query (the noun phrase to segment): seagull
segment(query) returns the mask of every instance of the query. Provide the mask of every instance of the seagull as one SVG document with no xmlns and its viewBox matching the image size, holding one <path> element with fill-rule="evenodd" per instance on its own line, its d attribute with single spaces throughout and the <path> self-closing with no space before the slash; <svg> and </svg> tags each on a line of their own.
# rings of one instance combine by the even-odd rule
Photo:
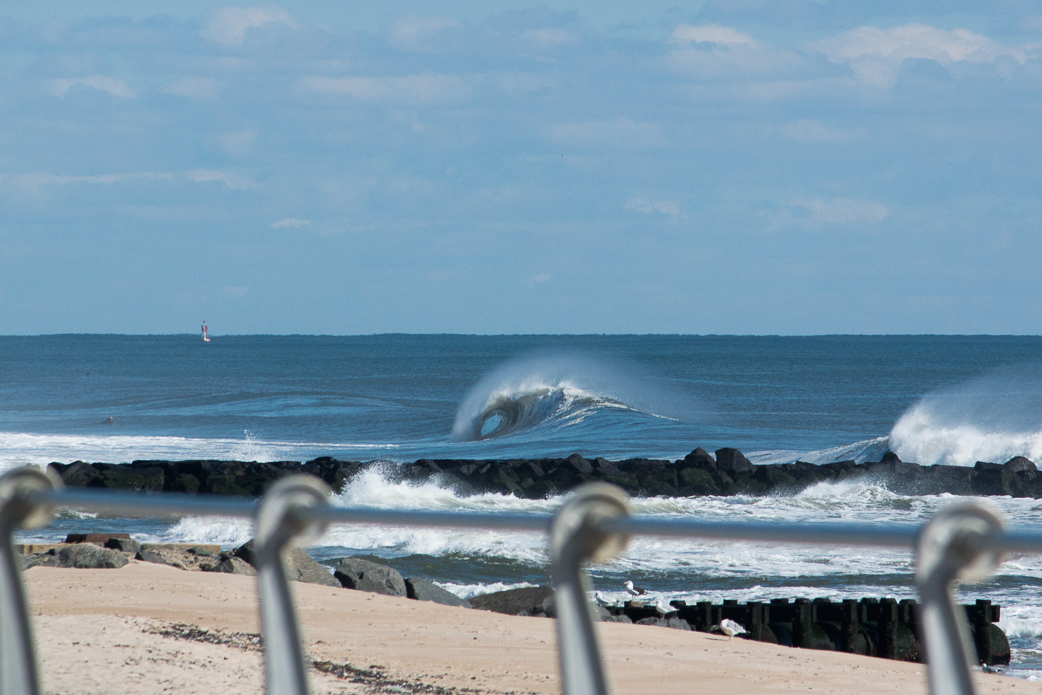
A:
<svg viewBox="0 0 1042 695">
<path fill-rule="evenodd" d="M 625 582 L 625 587 L 628 593 L 632 596 L 638 596 L 646 594 L 647 590 L 644 588 L 639 587 L 635 587 L 631 579 Z"/>
<path fill-rule="evenodd" d="M 734 635 L 743 634 L 747 632 L 743 626 L 732 620 L 728 619 L 723 619 L 720 623 L 712 628 L 713 631 L 718 631 L 728 636 L 730 642 Z"/>
<path fill-rule="evenodd" d="M 664 617 L 678 612 L 677 608 L 668 603 L 664 597 L 661 597 L 655 602 L 654 607 L 660 616 Z"/>
</svg>

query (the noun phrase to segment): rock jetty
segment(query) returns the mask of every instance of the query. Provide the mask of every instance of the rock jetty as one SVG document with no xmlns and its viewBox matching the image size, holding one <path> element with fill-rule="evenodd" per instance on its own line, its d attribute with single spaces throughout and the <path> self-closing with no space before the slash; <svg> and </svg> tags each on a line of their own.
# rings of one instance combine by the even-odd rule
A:
<svg viewBox="0 0 1042 695">
<path fill-rule="evenodd" d="M 665 496 L 676 497 L 793 494 L 821 482 L 860 480 L 878 481 L 897 494 L 1009 495 L 1016 497 L 1042 498 L 1042 477 L 1034 462 L 1019 456 L 1004 463 L 978 462 L 972 467 L 937 465 L 922 466 L 902 460 L 890 451 L 877 462 L 841 461 L 823 464 L 801 462 L 755 466 L 738 449 L 722 448 L 712 454 L 699 447 L 683 458 L 675 461 L 637 458 L 616 461 L 573 454 L 565 458 L 495 460 L 421 459 L 411 463 L 341 461 L 327 456 L 306 462 L 286 461 L 268 463 L 212 460 L 168 461 L 141 460 L 126 464 L 94 463 L 50 464 L 68 486 L 159 492 L 204 493 L 260 497 L 278 477 L 303 473 L 318 476 L 337 491 L 361 472 L 375 468 L 391 479 L 420 482 L 436 481 L 462 494 L 499 493 L 530 499 L 540 499 L 566 492 L 586 482 L 597 480 L 616 484 L 634 496 Z"/>
</svg>

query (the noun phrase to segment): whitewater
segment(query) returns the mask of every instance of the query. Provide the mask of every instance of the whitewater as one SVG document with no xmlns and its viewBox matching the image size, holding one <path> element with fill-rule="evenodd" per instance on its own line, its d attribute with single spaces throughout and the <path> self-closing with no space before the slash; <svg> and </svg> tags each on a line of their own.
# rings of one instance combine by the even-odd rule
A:
<svg viewBox="0 0 1042 695">
<path fill-rule="evenodd" d="M 524 500 L 497 494 L 471 495 L 434 483 L 408 484 L 385 474 L 395 463 L 425 458 L 530 458 L 563 456 L 681 458 L 695 448 L 739 447 L 754 463 L 875 461 L 888 451 L 920 464 L 974 465 L 976 461 L 1002 462 L 1019 455 L 1042 461 L 1042 339 L 976 336 L 830 336 L 815 338 L 696 336 L 252 336 L 215 338 L 204 347 L 193 336 L 48 336 L 0 338 L 0 469 L 55 462 L 212 459 L 302 461 L 321 456 L 387 463 L 362 473 L 334 497 L 333 504 L 380 508 L 551 513 L 563 499 Z M 617 561 L 591 568 L 594 586 L 604 597 L 622 600 L 627 577 L 667 599 L 700 600 L 886 596 L 913 598 L 913 559 L 908 552 L 637 538 Z M 310 552 L 325 563 L 350 555 L 373 556 L 410 575 L 426 576 L 462 596 L 548 582 L 546 539 L 538 534 L 336 525 Z M 876 481 L 819 485 L 786 497 L 634 498 L 633 512 L 677 519 L 920 524 L 955 497 L 897 495 Z M 1025 556 L 1009 558 L 999 574 L 984 584 L 960 587 L 962 599 L 988 598 L 1003 606 L 1002 623 L 1014 649 L 1013 673 L 1042 676 L 1042 560 Z M 18 535 L 21 541 L 55 541 L 74 531 L 128 531 L 143 542 L 207 542 L 231 548 L 248 540 L 254 531 L 246 521 L 208 518 L 170 520 L 114 519 L 66 511 L 49 527 Z M 990 497 L 1011 528 L 1042 530 L 1042 501 Z"/>
</svg>

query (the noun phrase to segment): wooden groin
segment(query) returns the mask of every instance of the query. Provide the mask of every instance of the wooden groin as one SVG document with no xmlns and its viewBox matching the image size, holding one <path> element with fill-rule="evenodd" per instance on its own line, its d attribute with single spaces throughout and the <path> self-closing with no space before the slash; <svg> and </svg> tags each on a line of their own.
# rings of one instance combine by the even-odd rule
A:
<svg viewBox="0 0 1042 695">
<path fill-rule="evenodd" d="M 905 661 L 925 662 L 922 644 L 918 602 L 913 599 L 876 598 L 850 599 L 834 602 L 827 598 L 793 600 L 782 598 L 767 602 L 726 600 L 721 605 L 703 601 L 691 605 L 677 600 L 670 602 L 677 612 L 667 615 L 685 621 L 694 631 L 709 632 L 724 619 L 734 620 L 746 629 L 745 638 L 794 647 L 845 652 Z M 1000 618 L 1001 608 L 987 600 L 977 600 L 975 604 L 964 605 L 980 663 L 991 666 L 1010 664 L 1010 650 L 1006 634 L 995 624 Z M 620 607 L 608 608 L 616 616 L 625 616 L 634 622 L 662 617 L 661 611 L 652 604 L 634 600 Z"/>
</svg>

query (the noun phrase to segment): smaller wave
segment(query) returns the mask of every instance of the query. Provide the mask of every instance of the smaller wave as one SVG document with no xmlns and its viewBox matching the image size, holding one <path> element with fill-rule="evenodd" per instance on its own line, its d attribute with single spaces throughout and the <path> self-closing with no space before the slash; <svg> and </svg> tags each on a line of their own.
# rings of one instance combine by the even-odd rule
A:
<svg viewBox="0 0 1042 695">
<path fill-rule="evenodd" d="M 257 438 L 247 429 L 242 438 L 199 438 L 156 435 L 104 435 L 44 434 L 13 432 L 0 432 L 0 473 L 13 468 L 29 465 L 43 466 L 52 462 L 70 463 L 77 460 L 119 463 L 140 459 L 157 460 L 215 459 L 255 461 L 303 460 L 315 455 L 321 455 L 339 449 L 351 452 L 370 452 L 396 449 L 397 445 L 392 444 L 267 441 Z"/>
<path fill-rule="evenodd" d="M 485 584 L 460 584 L 449 582 L 434 582 L 439 586 L 456 595 L 461 598 L 468 599 L 481 595 L 514 589 L 535 587 L 537 585 L 527 582 L 511 583 L 497 582 Z"/>
<path fill-rule="evenodd" d="M 798 460 L 810 463 L 820 464 L 848 460 L 853 460 L 859 463 L 870 461 L 879 461 L 884 454 L 889 450 L 889 437 L 883 436 L 830 448 L 812 451 L 768 450 L 753 452 L 748 454 L 749 461 L 760 465 L 782 463 L 789 463 Z"/>
</svg>

